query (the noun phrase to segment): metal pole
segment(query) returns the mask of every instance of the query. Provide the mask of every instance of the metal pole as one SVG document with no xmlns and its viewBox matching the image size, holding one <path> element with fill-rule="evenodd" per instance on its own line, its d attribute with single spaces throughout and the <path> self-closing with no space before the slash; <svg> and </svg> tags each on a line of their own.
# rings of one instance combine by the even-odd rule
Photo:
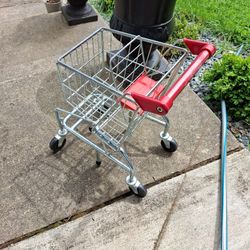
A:
<svg viewBox="0 0 250 250">
<path fill-rule="evenodd" d="M 222 153 L 221 160 L 221 202 L 222 206 L 221 211 L 221 250 L 227 250 L 228 248 L 228 223 L 227 202 L 227 191 L 226 166 L 227 146 L 227 116 L 226 105 L 224 100 L 221 101 L 222 109 L 222 142 L 221 151 Z"/>
</svg>

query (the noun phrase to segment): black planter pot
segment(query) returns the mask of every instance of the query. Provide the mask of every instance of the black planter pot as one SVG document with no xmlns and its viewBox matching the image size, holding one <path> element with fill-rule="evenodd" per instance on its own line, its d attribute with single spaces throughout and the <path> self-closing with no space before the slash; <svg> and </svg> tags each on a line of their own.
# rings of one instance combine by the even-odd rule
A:
<svg viewBox="0 0 250 250">
<path fill-rule="evenodd" d="M 174 24 L 174 20 L 173 16 L 176 0 L 115 0 L 114 11 L 110 21 L 110 27 L 113 29 L 136 35 L 137 35 L 162 42 L 166 42 L 173 30 Z M 157 46 L 152 47 L 150 43 L 143 42 L 143 46 L 144 58 L 148 58 L 152 62 L 158 60 Z M 131 50 L 129 51 L 134 51 L 131 55 L 131 59 L 138 57 L 138 52 L 135 48 L 139 46 L 139 41 L 131 43 Z M 124 46 L 130 42 L 130 38 L 121 37 L 115 34 L 114 36 L 120 41 L 121 41 Z M 163 59 L 159 64 L 159 71 L 168 71 L 168 66 Z M 142 57 L 137 60 L 143 60 Z"/>
<path fill-rule="evenodd" d="M 110 27 L 118 30 L 149 38 L 163 42 L 167 41 L 169 36 L 173 30 L 174 20 L 173 16 L 176 0 L 115 0 L 115 6 L 113 15 L 110 22 Z"/>
<path fill-rule="evenodd" d="M 115 4 L 113 16 L 111 18 L 110 23 L 110 27 L 117 30 L 133 34 L 163 42 L 166 42 L 173 30 L 174 22 L 173 16 L 176 0 L 115 0 Z M 150 46 L 144 42 L 143 48 L 146 57 Z M 122 42 L 125 46 L 129 41 L 129 39 L 123 39 Z M 116 36 L 117 39 L 120 40 L 120 36 Z M 137 44 L 133 45 L 137 47 Z M 152 51 L 156 49 L 156 46 Z"/>
<path fill-rule="evenodd" d="M 69 4 L 63 7 L 62 8 L 62 13 L 69 25 L 74 25 L 93 21 L 97 21 L 98 18 L 97 15 L 94 10 L 87 2 L 87 0 L 68 0 L 68 2 Z"/>
<path fill-rule="evenodd" d="M 77 0 L 68 0 L 68 2 L 71 6 L 79 8 L 82 8 L 86 5 L 87 1 L 88 0 L 79 0 L 81 1 Z"/>
</svg>

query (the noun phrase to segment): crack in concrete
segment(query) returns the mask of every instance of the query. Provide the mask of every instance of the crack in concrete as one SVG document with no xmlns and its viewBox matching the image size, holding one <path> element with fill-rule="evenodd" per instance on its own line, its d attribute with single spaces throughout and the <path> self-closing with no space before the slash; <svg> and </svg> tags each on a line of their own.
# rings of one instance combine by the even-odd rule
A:
<svg viewBox="0 0 250 250">
<path fill-rule="evenodd" d="M 98 210 L 106 206 L 110 205 L 114 203 L 130 196 L 132 192 L 126 192 L 128 193 L 124 193 L 119 196 L 105 202 L 101 204 L 91 208 L 84 211 L 81 211 L 75 214 L 73 214 L 39 229 L 30 232 L 10 240 L 1 244 L 0 245 L 0 249 L 6 248 L 7 247 L 11 245 L 27 239 L 34 236 L 55 228 L 84 216 L 90 213 Z M 218 155 L 189 167 L 182 171 L 178 171 L 170 175 L 157 180 L 146 185 L 145 184 L 146 188 L 149 188 L 157 185 L 163 182 L 191 171 L 203 166 L 207 165 L 207 164 L 219 159 L 221 155 Z M 230 151 L 229 150 L 227 154 L 228 156 L 232 154 L 240 151 L 244 148 L 240 146 Z M 192 160 L 188 161 L 192 163 Z"/>
<path fill-rule="evenodd" d="M 170 210 L 167 215 L 164 221 L 158 236 L 154 244 L 154 246 L 153 250 L 158 250 L 161 244 L 163 237 L 164 236 L 167 229 L 167 226 L 171 216 L 173 213 L 175 206 L 180 194 L 186 178 L 186 174 L 185 173 L 182 181 L 179 187 L 176 195 L 174 199 L 171 207 Z"/>
<path fill-rule="evenodd" d="M 166 217 L 164 221 L 158 236 L 156 241 L 155 241 L 153 250 L 158 250 L 161 244 L 163 237 L 164 236 L 167 229 L 167 226 L 171 216 L 174 210 L 176 203 L 178 199 L 183 186 L 186 178 L 186 173 L 185 173 L 182 181 L 176 195 L 169 212 L 168 212 Z M 207 127 L 203 127 L 201 131 L 201 134 L 190 157 L 187 169 L 190 169 L 193 160 L 195 156 L 195 154 L 199 147 L 202 141 L 203 135 L 207 130 Z"/>
<path fill-rule="evenodd" d="M 220 155 L 218 155 L 213 157 L 212 157 L 206 160 L 200 162 L 196 164 L 192 165 L 181 171 L 177 171 L 167 176 L 161 178 L 157 180 L 146 185 L 146 187 L 151 187 L 163 182 L 171 179 L 175 177 L 179 176 L 188 172 L 196 169 L 200 167 L 202 167 L 210 163 L 220 159 Z M 227 156 L 232 155 L 230 154 L 236 153 L 244 149 L 244 148 L 240 146 L 236 148 L 227 152 Z"/>
</svg>

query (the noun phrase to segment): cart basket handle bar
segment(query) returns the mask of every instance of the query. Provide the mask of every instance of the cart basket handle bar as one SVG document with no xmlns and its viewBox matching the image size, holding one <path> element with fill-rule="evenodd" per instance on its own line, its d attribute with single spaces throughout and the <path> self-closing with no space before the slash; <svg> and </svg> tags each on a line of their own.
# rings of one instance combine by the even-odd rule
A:
<svg viewBox="0 0 250 250">
<path fill-rule="evenodd" d="M 154 113 L 159 115 L 163 115 L 167 114 L 171 107 L 172 107 L 173 103 L 176 98 L 189 82 L 192 78 L 206 61 L 208 59 L 213 56 L 216 51 L 216 49 L 214 45 L 201 41 L 184 38 L 183 41 L 193 55 L 197 55 L 195 59 L 176 81 L 169 89 L 164 95 L 157 99 L 150 97 L 134 92 L 130 94 L 139 105 L 143 111 Z"/>
</svg>

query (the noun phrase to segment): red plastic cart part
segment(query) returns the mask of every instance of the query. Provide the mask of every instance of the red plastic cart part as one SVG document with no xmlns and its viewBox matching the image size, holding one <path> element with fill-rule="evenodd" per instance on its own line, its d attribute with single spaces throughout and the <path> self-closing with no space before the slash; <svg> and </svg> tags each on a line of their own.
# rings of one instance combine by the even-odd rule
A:
<svg viewBox="0 0 250 250">
<path fill-rule="evenodd" d="M 184 38 L 184 42 L 193 55 L 197 55 L 195 59 L 176 81 L 169 89 L 160 99 L 156 99 L 152 96 L 146 96 L 139 92 L 131 92 L 131 95 L 141 108 L 144 111 L 146 111 L 160 115 L 164 115 L 168 113 L 168 112 L 172 106 L 175 99 L 181 92 L 206 61 L 209 58 L 217 51 L 214 45 L 207 43 L 195 40 Z"/>
<path fill-rule="evenodd" d="M 136 93 L 141 95 L 144 96 L 155 86 L 157 82 L 154 80 L 150 78 L 144 73 L 123 92 L 130 95 L 132 93 Z M 123 107 L 127 109 L 129 109 L 135 111 L 137 108 L 136 104 L 125 99 L 121 99 L 120 102 Z M 160 85 L 156 87 L 156 89 L 152 92 L 153 93 L 149 96 L 154 99 L 155 98 L 163 91 L 164 87 L 161 85 Z M 138 112 L 143 114 L 143 110 L 142 110 Z"/>
</svg>

